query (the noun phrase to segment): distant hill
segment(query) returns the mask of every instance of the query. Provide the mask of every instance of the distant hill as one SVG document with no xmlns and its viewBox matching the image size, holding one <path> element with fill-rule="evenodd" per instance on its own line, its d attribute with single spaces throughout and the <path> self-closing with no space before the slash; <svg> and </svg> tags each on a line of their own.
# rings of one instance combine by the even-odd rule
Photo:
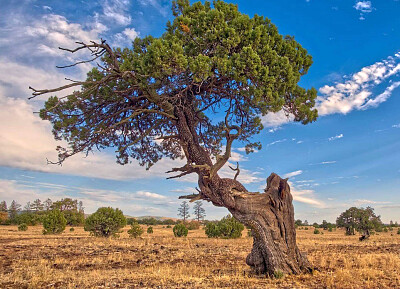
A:
<svg viewBox="0 0 400 289">
<path fill-rule="evenodd" d="M 180 220 L 177 218 L 168 217 L 156 216 L 137 216 L 139 217 L 125 215 L 126 218 L 134 218 L 138 220 L 140 220 L 148 218 L 153 218 L 157 220 L 163 220 L 170 219 L 174 221 Z"/>
</svg>

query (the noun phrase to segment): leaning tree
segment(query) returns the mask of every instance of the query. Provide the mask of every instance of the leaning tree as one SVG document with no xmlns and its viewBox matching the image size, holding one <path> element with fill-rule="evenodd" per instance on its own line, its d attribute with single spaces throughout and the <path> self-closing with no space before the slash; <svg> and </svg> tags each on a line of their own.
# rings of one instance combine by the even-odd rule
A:
<svg viewBox="0 0 400 289">
<path fill-rule="evenodd" d="M 296 274 L 310 270 L 311 265 L 297 247 L 292 199 L 287 181 L 272 173 L 268 178 L 265 193 L 249 193 L 244 186 L 235 178 L 221 178 L 217 172 L 229 162 L 233 141 L 243 142 L 248 154 L 262 146 L 251 138 L 263 129 L 261 117 L 267 114 L 282 111 L 293 120 L 306 124 L 318 118 L 315 108 L 316 89 L 306 90 L 298 85 L 301 76 L 306 74 L 312 62 L 312 58 L 303 47 L 290 36 L 282 36 L 268 18 L 256 15 L 252 18 L 239 12 L 237 6 L 220 1 L 190 4 L 188 0 L 173 1 L 173 21 L 167 23 L 166 32 L 160 37 L 135 38 L 132 49 L 111 48 L 105 41 L 78 42 L 75 49 L 60 48 L 73 53 L 86 50 L 93 56 L 87 61 L 98 61 L 97 66 L 88 73 L 86 81 L 74 81 L 62 87 L 40 90 L 32 88 L 33 97 L 74 87 L 80 87 L 78 91 L 64 97 L 50 96 L 40 114 L 41 118 L 52 122 L 55 139 L 68 141 L 68 147 L 57 147 L 60 164 L 71 155 L 112 147 L 116 148 L 117 162 L 125 165 L 133 158 L 148 169 L 163 157 L 174 159 L 185 158 L 186 165 L 172 169 L 168 172 L 176 173 L 175 178 L 194 173 L 198 175 L 198 194 L 185 197 L 192 200 L 207 200 L 218 206 L 227 208 L 235 218 L 252 229 L 254 238 L 253 247 L 245 262 L 259 273 L 272 274 L 277 271 Z"/>
</svg>

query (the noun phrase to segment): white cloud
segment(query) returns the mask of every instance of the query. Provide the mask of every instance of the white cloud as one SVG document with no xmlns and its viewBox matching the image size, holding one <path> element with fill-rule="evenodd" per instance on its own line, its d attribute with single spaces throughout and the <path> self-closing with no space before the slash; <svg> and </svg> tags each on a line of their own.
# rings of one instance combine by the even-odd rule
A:
<svg viewBox="0 0 400 289">
<path fill-rule="evenodd" d="M 287 139 L 283 139 L 279 140 L 272 142 L 266 145 L 269 146 L 270 146 L 280 143 L 287 141 Z"/>
<path fill-rule="evenodd" d="M 333 164 L 337 162 L 338 161 L 325 161 L 320 163 L 318 163 L 323 165 L 328 164 Z"/>
<path fill-rule="evenodd" d="M 290 178 L 296 176 L 297 176 L 303 173 L 303 171 L 301 170 L 296 170 L 298 171 L 291 172 L 283 175 L 283 178 Z"/>
<path fill-rule="evenodd" d="M 291 115 L 287 116 L 285 112 L 282 110 L 280 111 L 275 113 L 271 112 L 261 118 L 262 122 L 265 127 L 270 127 L 275 131 L 279 129 L 281 125 L 291 122 L 295 118 Z"/>
<path fill-rule="evenodd" d="M 138 197 L 142 197 L 146 198 L 151 199 L 163 200 L 167 198 L 166 197 L 162 195 L 145 191 L 139 191 L 135 193 L 134 196 Z"/>
<path fill-rule="evenodd" d="M 291 193 L 293 197 L 294 200 L 303 203 L 307 204 L 314 207 L 320 208 L 324 208 L 327 206 L 326 205 L 323 201 L 318 199 L 315 195 L 315 191 L 314 190 L 306 189 L 308 190 L 300 189 L 296 188 L 293 183 L 289 182 L 288 183 L 291 188 Z"/>
<path fill-rule="evenodd" d="M 392 125 L 393 128 L 400 128 L 400 123 L 398 124 Z"/>
<path fill-rule="evenodd" d="M 105 18 L 117 24 L 122 26 L 126 26 L 130 24 L 132 20 L 130 14 L 129 16 L 129 11 L 130 1 L 128 0 L 106 0 L 102 2 L 102 3 L 104 18 Z"/>
<path fill-rule="evenodd" d="M 340 134 L 333 137 L 331 137 L 327 140 L 331 141 L 343 138 L 345 136 L 342 134 Z"/>
<path fill-rule="evenodd" d="M 362 12 L 363 13 L 369 13 L 373 10 L 371 1 L 358 1 L 354 6 L 355 9 Z"/>
<path fill-rule="evenodd" d="M 400 81 L 392 83 L 389 87 L 386 88 L 384 92 L 380 94 L 376 97 L 374 99 L 370 99 L 360 108 L 364 109 L 367 109 L 372 107 L 376 107 L 380 104 L 386 101 L 391 95 L 394 89 L 395 89 L 400 86 Z"/>
<path fill-rule="evenodd" d="M 365 20 L 364 14 L 367 13 L 371 13 L 375 8 L 372 7 L 372 5 L 371 1 L 358 1 L 353 7 L 358 11 L 360 11 L 360 20 Z"/>
<path fill-rule="evenodd" d="M 143 6 L 151 6 L 155 9 L 164 17 L 168 16 L 169 8 L 169 3 L 168 1 L 156 0 L 139 0 L 139 3 Z"/>
<path fill-rule="evenodd" d="M 393 57 L 389 57 L 384 60 L 363 68 L 358 72 L 354 74 L 346 81 L 342 83 L 338 83 L 333 86 L 326 85 L 318 90 L 323 96 L 318 96 L 316 106 L 320 115 L 325 115 L 337 113 L 347 114 L 348 113 L 355 109 L 360 110 L 375 107 L 389 98 L 394 89 L 398 87 L 400 83 L 395 82 L 386 88 L 385 92 L 373 98 L 370 97 L 373 95 L 372 90 L 384 81 L 397 74 L 400 72 L 400 53 L 396 53 Z"/>
</svg>

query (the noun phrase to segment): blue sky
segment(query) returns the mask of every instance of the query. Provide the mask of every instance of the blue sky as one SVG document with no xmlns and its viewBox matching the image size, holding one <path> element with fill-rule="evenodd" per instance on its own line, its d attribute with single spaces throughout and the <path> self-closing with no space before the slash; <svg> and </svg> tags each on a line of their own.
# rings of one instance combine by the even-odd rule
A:
<svg viewBox="0 0 400 289">
<path fill-rule="evenodd" d="M 372 206 L 385 222 L 392 220 L 400 221 L 400 75 L 400 1 L 302 0 L 283 1 L 231 1 L 238 4 L 241 12 L 251 15 L 258 14 L 270 18 L 282 34 L 293 35 L 313 57 L 314 63 L 309 72 L 301 81 L 303 87 L 315 87 L 318 91 L 317 106 L 320 116 L 317 122 L 306 126 L 292 122 L 280 114 L 271 114 L 264 118 L 265 130 L 257 137 L 263 144 L 262 151 L 246 156 L 239 143 L 235 146 L 230 163 L 239 161 L 242 171 L 239 178 L 251 192 L 265 188 L 265 180 L 272 171 L 290 178 L 296 217 L 310 221 L 335 220 L 339 213 L 351 206 Z M 46 165 L 46 158 L 55 159 L 57 142 L 53 140 L 50 125 L 32 113 L 42 106 L 45 96 L 29 101 L 29 85 L 38 88 L 55 87 L 65 83 L 64 76 L 82 80 L 90 65 L 68 70 L 59 70 L 54 66 L 85 58 L 83 55 L 72 56 L 61 51 L 57 47 L 72 47 L 76 41 L 104 38 L 114 46 L 129 46 L 133 38 L 148 35 L 159 36 L 163 33 L 166 21 L 171 18 L 170 1 L 155 0 L 49 1 L 0 1 L 0 171 L 0 199 L 9 202 L 14 199 L 22 204 L 35 199 L 59 199 L 67 196 L 83 200 L 86 212 L 91 213 L 101 206 L 119 207 L 127 214 L 135 216 L 150 215 L 176 217 L 179 195 L 193 193 L 196 182 L 195 175 L 177 181 L 165 180 L 165 171 L 178 164 L 167 159 L 161 161 L 148 172 L 134 163 L 126 166 L 117 166 L 112 150 L 85 156 L 75 156 L 65 162 L 62 167 Z M 219 218 L 227 214 L 227 210 L 206 204 L 208 219 Z M 226 168 L 220 173 L 224 176 L 234 176 L 233 172 Z"/>
</svg>

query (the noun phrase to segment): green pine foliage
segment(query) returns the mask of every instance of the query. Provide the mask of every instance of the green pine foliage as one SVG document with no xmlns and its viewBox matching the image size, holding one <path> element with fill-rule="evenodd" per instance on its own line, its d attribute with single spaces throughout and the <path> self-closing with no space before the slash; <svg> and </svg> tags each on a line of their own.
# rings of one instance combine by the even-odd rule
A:
<svg viewBox="0 0 400 289">
<path fill-rule="evenodd" d="M 122 211 L 118 209 L 114 209 L 110 207 L 101 207 L 94 213 L 88 217 L 85 221 L 85 225 L 84 227 L 85 231 L 89 231 L 93 236 L 101 237 L 105 237 L 116 236 L 120 231 L 126 224 L 126 219 Z"/>
<path fill-rule="evenodd" d="M 213 222 L 210 222 L 206 224 L 205 233 L 209 238 L 218 238 L 220 235 L 218 224 L 217 224 Z"/>
<path fill-rule="evenodd" d="M 237 221 L 233 216 L 229 215 L 228 215 L 218 222 L 216 223 L 213 222 L 207 223 L 205 232 L 208 237 L 211 238 L 218 238 L 231 239 L 240 238 L 244 229 L 244 225 Z"/>
<path fill-rule="evenodd" d="M 188 233 L 188 230 L 184 223 L 179 223 L 173 227 L 173 232 L 175 237 L 186 237 Z"/>
<path fill-rule="evenodd" d="M 163 140 L 161 146 L 153 137 L 176 131 L 174 109 L 181 103 L 187 103 L 193 110 L 197 118 L 193 131 L 205 138 L 204 145 L 213 154 L 220 151 L 225 135 L 224 122 L 212 122 L 213 111 L 227 111 L 226 104 L 230 103 L 229 124 L 240 126 L 242 130 L 236 139 L 247 143 L 246 152 L 261 148 L 260 142 L 250 142 L 252 136 L 259 133 L 263 128 L 261 116 L 282 110 L 293 115 L 295 121 L 306 124 L 317 119 L 317 111 L 314 107 L 317 94 L 315 89 L 304 89 L 297 84 L 308 71 L 313 61 L 311 56 L 293 37 L 281 35 L 269 18 L 256 15 L 251 17 L 238 11 L 238 6 L 221 1 L 190 3 L 188 0 L 173 1 L 173 19 L 167 23 L 165 32 L 159 37 L 148 36 L 134 39 L 132 48 L 115 48 L 105 53 L 98 66 L 89 72 L 81 90 L 63 99 L 53 96 L 49 97 L 40 113 L 40 117 L 51 122 L 56 139 L 66 139 L 68 148 L 58 148 L 60 162 L 79 152 L 89 152 L 98 148 L 115 147 L 119 164 L 126 164 L 131 159 L 137 159 L 140 164 L 148 168 L 165 156 L 173 159 L 183 156 L 178 142 Z M 134 102 L 127 102 L 128 96 Z"/>
<path fill-rule="evenodd" d="M 60 210 L 56 209 L 49 211 L 46 215 L 43 220 L 43 225 L 44 229 L 43 230 L 43 234 L 58 234 L 62 233 L 65 229 L 67 221 L 66 220 L 63 214 Z"/>
<path fill-rule="evenodd" d="M 143 234 L 144 230 L 143 229 L 137 222 L 133 222 L 132 224 L 131 222 L 131 227 L 128 231 L 129 236 L 135 238 L 139 237 Z"/>
<path fill-rule="evenodd" d="M 27 224 L 23 223 L 18 226 L 18 231 L 27 231 L 28 229 L 28 228 Z"/>
</svg>

